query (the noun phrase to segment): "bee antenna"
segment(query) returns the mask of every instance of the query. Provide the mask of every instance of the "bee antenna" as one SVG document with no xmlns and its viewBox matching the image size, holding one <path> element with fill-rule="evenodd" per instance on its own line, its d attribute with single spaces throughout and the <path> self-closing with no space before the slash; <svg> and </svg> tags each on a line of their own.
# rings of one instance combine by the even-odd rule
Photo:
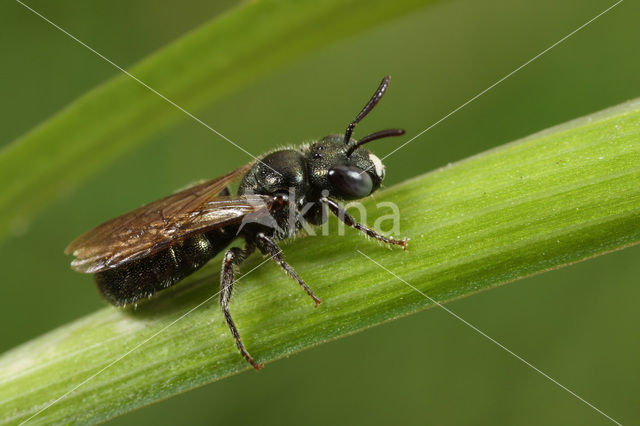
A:
<svg viewBox="0 0 640 426">
<path fill-rule="evenodd" d="M 388 87 L 390 79 L 390 76 L 385 76 L 382 80 L 379 86 L 371 98 L 362 110 L 348 126 L 345 132 L 344 143 L 346 145 L 348 144 L 351 138 L 353 132 L 357 124 L 372 110 L 380 100 L 385 93 Z"/>
<path fill-rule="evenodd" d="M 387 137 L 391 137 L 400 136 L 405 134 L 405 129 L 388 129 L 373 133 L 362 138 L 356 143 L 349 147 L 346 153 L 347 157 L 348 157 L 359 147 L 369 142 Z"/>
</svg>

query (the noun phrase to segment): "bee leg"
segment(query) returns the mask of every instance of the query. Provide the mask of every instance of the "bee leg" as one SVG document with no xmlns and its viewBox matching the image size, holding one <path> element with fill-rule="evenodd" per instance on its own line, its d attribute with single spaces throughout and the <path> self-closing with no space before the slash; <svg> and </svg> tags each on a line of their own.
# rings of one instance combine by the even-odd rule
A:
<svg viewBox="0 0 640 426">
<path fill-rule="evenodd" d="M 253 250 L 253 246 L 248 246 L 243 250 L 237 247 L 230 248 L 225 254 L 223 261 L 221 276 L 221 281 L 220 304 L 227 324 L 235 340 L 238 349 L 243 358 L 247 361 L 257 370 L 263 367 L 263 363 L 257 363 L 251 356 L 245 348 L 234 322 L 229 311 L 229 304 L 233 288 L 234 278 L 234 265 L 237 265 L 244 261 Z"/>
<path fill-rule="evenodd" d="M 279 264 L 286 274 L 298 282 L 299 284 L 304 290 L 314 301 L 317 305 L 321 303 L 321 301 L 313 292 L 304 281 L 302 278 L 300 278 L 290 265 L 284 261 L 282 254 L 280 249 L 274 241 L 263 233 L 258 233 L 255 238 L 255 241 L 259 250 L 264 254 L 270 256 L 275 262 Z"/>
<path fill-rule="evenodd" d="M 327 206 L 336 217 L 344 223 L 373 238 L 386 244 L 397 245 L 401 246 L 405 250 L 407 249 L 408 243 L 406 239 L 400 240 L 394 240 L 396 239 L 386 237 L 369 228 L 368 227 L 357 222 L 355 220 L 344 208 L 334 201 L 324 197 L 319 200 L 320 202 Z"/>
</svg>

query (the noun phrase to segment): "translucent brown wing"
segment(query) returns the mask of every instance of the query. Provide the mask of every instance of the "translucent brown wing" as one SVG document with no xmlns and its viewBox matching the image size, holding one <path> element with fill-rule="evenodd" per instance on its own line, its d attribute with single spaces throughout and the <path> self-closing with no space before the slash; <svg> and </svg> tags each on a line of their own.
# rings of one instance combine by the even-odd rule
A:
<svg viewBox="0 0 640 426">
<path fill-rule="evenodd" d="M 65 253 L 76 256 L 71 265 L 74 270 L 86 273 L 96 273 L 153 254 L 194 233 L 241 222 L 244 216 L 265 208 L 268 197 L 255 195 L 245 196 L 223 196 L 219 195 L 233 181 L 241 177 L 251 168 L 252 164 L 248 164 L 224 176 L 191 187 L 146 205 L 109 221 L 80 236 L 65 249 Z"/>
</svg>

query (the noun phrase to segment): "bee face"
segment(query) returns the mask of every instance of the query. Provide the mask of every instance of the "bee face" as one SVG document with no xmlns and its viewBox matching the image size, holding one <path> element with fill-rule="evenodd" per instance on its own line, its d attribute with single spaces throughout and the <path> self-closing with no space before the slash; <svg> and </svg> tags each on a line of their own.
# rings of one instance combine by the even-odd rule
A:
<svg viewBox="0 0 640 426">
<path fill-rule="evenodd" d="M 378 157 L 371 153 L 363 147 L 358 147 L 354 152 L 348 153 L 350 145 L 344 145 L 344 135 L 330 135 L 315 143 L 310 146 L 306 155 L 311 186 L 319 192 L 326 189 L 331 197 L 348 200 L 366 197 L 379 188 L 384 176 L 384 167 Z"/>
</svg>

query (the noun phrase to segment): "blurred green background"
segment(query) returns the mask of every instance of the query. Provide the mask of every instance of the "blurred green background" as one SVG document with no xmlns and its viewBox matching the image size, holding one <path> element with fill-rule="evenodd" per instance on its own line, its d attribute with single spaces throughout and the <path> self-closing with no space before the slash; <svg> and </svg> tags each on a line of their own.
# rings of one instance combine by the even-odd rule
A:
<svg viewBox="0 0 640 426">
<path fill-rule="evenodd" d="M 248 372 L 153 405 L 113 421 L 120 425 L 146 422 L 202 424 L 607 424 L 604 417 L 439 309 L 432 309 L 296 355 L 272 364 L 258 373 Z M 384 103 L 358 127 L 357 135 L 388 127 L 404 127 L 411 137 L 614 3 L 610 1 L 455 1 L 445 1 L 314 52 L 196 114 L 204 121 L 255 154 L 343 130 L 385 73 L 394 77 Z M 638 284 L 640 246 L 452 302 L 448 307 L 623 424 L 640 421 L 640 340 L 638 336 L 640 288 Z M 107 219 L 199 179 L 215 177 L 250 159 L 187 116 L 182 120 L 65 195 L 36 218 L 26 230 L 0 246 L 1 352 L 104 305 L 89 277 L 71 271 L 62 249 L 78 234 Z M 561 122 L 640 96 L 639 5 L 628 0 L 386 160 L 387 186 Z M 2 61 L 0 84 L 0 149 L 118 71 L 19 5 L 11 1 L 0 4 Z M 150 0 L 85 2 L 32 0 L 28 4 L 125 68 L 212 17 L 234 6 L 235 2 L 191 0 L 158 3 Z M 371 146 L 381 157 L 398 145 L 391 140 Z"/>
</svg>

